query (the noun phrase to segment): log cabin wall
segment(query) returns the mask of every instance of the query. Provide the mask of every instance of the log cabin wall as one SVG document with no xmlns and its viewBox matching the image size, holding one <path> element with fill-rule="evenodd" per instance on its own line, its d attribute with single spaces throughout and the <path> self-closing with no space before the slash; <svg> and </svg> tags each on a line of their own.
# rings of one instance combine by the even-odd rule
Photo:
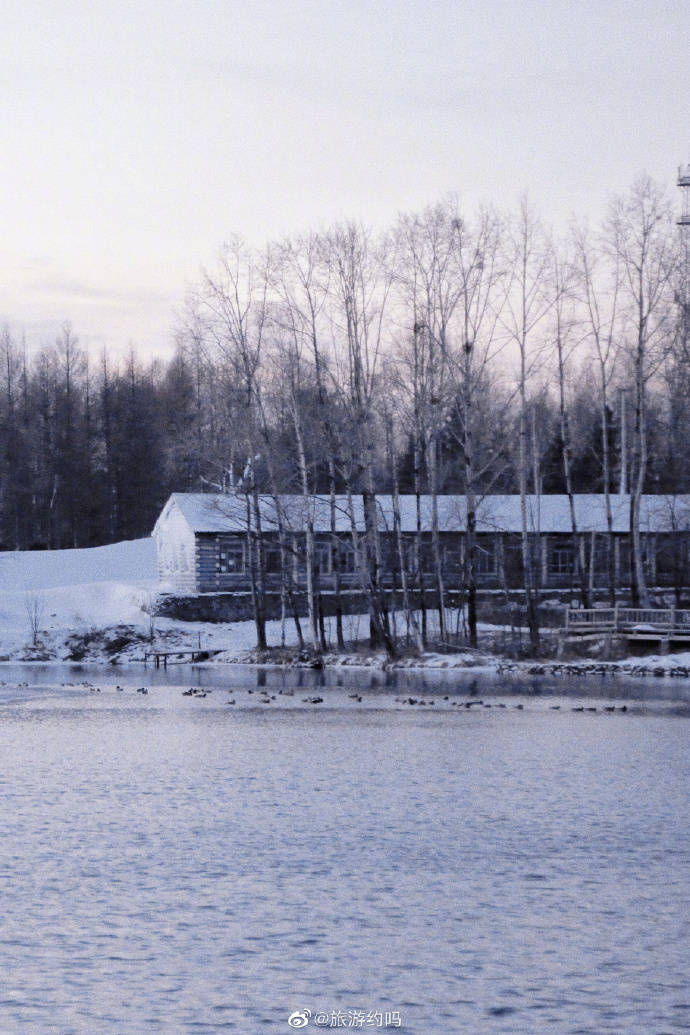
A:
<svg viewBox="0 0 690 1035">
<path fill-rule="evenodd" d="M 169 571 L 165 579 L 173 582 L 176 591 L 206 593 L 247 591 L 249 584 L 246 536 L 242 533 L 220 534 L 205 533 L 196 535 L 194 572 L 175 571 L 172 581 Z M 574 561 L 585 559 L 588 578 L 592 546 L 590 534 L 573 544 L 572 536 L 545 533 L 531 536 L 531 546 L 543 588 L 576 588 L 579 579 Z M 477 539 L 477 584 L 481 587 L 518 589 L 522 584 L 523 574 L 520 541 L 516 534 L 478 534 Z M 642 535 L 646 570 L 651 585 L 671 586 L 688 581 L 688 533 L 673 535 Z M 465 581 L 465 546 L 463 533 L 441 533 L 444 577 L 448 589 L 462 589 Z M 327 534 L 316 535 L 316 556 L 319 563 L 318 582 L 322 592 L 332 592 L 335 582 L 331 562 L 331 539 Z M 286 576 L 296 590 L 305 589 L 304 543 L 294 534 L 288 554 Z M 396 542 L 391 533 L 381 535 L 384 585 L 401 585 Z M 270 533 L 264 536 L 267 588 L 278 591 L 282 578 L 277 537 Z M 629 587 L 631 575 L 629 536 L 617 533 L 614 542 L 618 584 L 623 588 Z M 594 539 L 594 566 L 592 575 L 594 587 L 602 588 L 608 585 L 607 538 L 599 534 Z M 346 537 L 342 537 L 340 582 L 343 588 L 354 590 L 360 587 L 360 578 Z M 434 584 L 430 534 L 422 536 L 421 575 L 426 587 Z M 408 579 L 411 589 L 420 578 L 415 566 L 416 553 L 414 536 L 405 537 Z"/>
</svg>

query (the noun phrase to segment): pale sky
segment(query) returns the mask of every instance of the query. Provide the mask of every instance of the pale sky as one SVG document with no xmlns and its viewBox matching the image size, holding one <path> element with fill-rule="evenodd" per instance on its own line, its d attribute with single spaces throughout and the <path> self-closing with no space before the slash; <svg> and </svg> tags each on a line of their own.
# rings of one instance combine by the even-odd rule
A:
<svg viewBox="0 0 690 1035">
<path fill-rule="evenodd" d="M 85 346 L 164 354 L 170 348 L 175 306 L 232 232 L 257 245 L 288 232 L 309 230 L 349 216 L 380 226 L 454 191 L 469 208 L 484 199 L 509 207 L 525 190 L 546 219 L 564 227 L 572 211 L 597 221 L 610 195 L 625 190 L 642 170 L 668 185 L 673 196 L 677 165 L 690 159 L 690 1 L 674 0 L 323 0 L 5 0 L 0 45 L 3 204 L 0 221 L 0 322 L 8 322 L 33 345 L 49 342 L 67 318 Z"/>
</svg>

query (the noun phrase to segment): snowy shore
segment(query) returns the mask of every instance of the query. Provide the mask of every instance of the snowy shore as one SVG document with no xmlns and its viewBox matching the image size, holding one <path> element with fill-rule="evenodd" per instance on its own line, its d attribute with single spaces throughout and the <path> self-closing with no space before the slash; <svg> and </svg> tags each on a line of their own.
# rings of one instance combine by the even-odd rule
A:
<svg viewBox="0 0 690 1035">
<path fill-rule="evenodd" d="M 298 651 L 293 623 L 267 622 L 268 653 L 255 650 L 255 629 L 251 621 L 222 624 L 179 621 L 151 616 L 151 607 L 160 588 L 157 580 L 155 547 L 151 538 L 91 549 L 0 554 L 0 660 L 16 662 L 54 661 L 117 664 L 142 663 L 146 652 L 155 650 L 168 652 L 203 651 L 209 655 L 208 665 L 243 664 L 300 667 L 313 667 L 313 658 Z M 690 677 L 690 652 L 606 662 L 589 659 L 570 661 L 511 661 L 494 652 L 461 650 L 456 653 L 428 652 L 421 656 L 406 654 L 391 662 L 382 652 L 365 649 L 369 621 L 365 615 L 345 616 L 344 631 L 350 648 L 342 653 L 327 653 L 320 661 L 325 667 L 358 668 L 386 670 L 479 670 L 536 675 L 622 674 L 661 677 Z M 495 641 L 496 626 L 479 627 L 487 642 Z M 336 639 L 332 620 L 327 620 L 330 639 Z M 170 657 L 169 663 L 190 659 Z"/>
<path fill-rule="evenodd" d="M 420 656 L 405 656 L 390 661 L 383 652 L 361 650 L 356 652 L 325 653 L 319 662 L 326 668 L 364 668 L 385 671 L 446 670 L 462 670 L 489 671 L 498 674 L 515 674 L 553 676 L 618 675 L 690 678 L 690 652 L 670 655 L 650 655 L 643 658 L 637 657 L 608 662 L 587 660 L 559 661 L 536 661 L 532 659 L 516 661 L 479 650 L 470 652 L 446 653 L 427 652 Z M 236 653 L 226 652 L 214 658 L 212 663 L 259 665 L 314 668 L 314 661 L 297 653 L 248 650 Z"/>
</svg>

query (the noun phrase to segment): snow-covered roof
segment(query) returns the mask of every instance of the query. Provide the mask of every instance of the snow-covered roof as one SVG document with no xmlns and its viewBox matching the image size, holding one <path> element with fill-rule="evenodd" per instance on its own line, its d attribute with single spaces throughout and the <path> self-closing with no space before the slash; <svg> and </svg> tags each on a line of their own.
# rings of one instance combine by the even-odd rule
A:
<svg viewBox="0 0 690 1035">
<path fill-rule="evenodd" d="M 247 527 L 247 497 L 243 495 L 174 493 L 167 502 L 154 528 L 154 535 L 159 534 L 172 510 L 177 509 L 193 533 L 224 533 L 245 531 Z M 280 519 L 287 530 L 300 531 L 304 529 L 308 512 L 312 515 L 315 532 L 329 532 L 331 527 L 330 496 L 314 495 L 306 499 L 300 495 L 280 495 L 277 500 L 264 494 L 260 499 L 261 524 L 264 530 L 276 530 Z M 640 526 L 643 532 L 690 530 L 690 496 L 648 495 L 642 497 Z M 479 499 L 477 506 L 477 532 L 521 532 L 521 503 L 519 495 L 489 495 Z M 527 496 L 527 527 L 532 531 L 569 534 L 572 530 L 569 502 L 566 495 Z M 607 528 L 605 497 L 601 494 L 581 494 L 574 497 L 577 529 L 583 532 L 605 532 Z M 466 527 L 466 498 L 463 494 L 438 496 L 439 529 L 443 532 L 464 531 Z M 362 496 L 337 495 L 335 502 L 336 530 L 344 532 L 351 531 L 353 511 L 357 530 L 363 530 Z M 610 496 L 614 532 L 628 532 L 630 516 L 630 495 Z M 417 496 L 405 495 L 400 497 L 401 528 L 405 533 L 417 530 Z M 376 505 L 379 527 L 383 530 L 394 528 L 393 499 L 388 495 L 376 495 Z M 419 500 L 421 530 L 430 531 L 432 523 L 432 496 L 424 495 Z"/>
</svg>

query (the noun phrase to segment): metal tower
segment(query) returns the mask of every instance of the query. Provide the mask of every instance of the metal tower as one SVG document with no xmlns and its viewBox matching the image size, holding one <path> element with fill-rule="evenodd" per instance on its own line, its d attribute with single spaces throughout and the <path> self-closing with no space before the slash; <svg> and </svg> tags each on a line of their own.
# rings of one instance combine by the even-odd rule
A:
<svg viewBox="0 0 690 1035">
<path fill-rule="evenodd" d="M 682 190 L 683 205 L 682 212 L 677 221 L 678 225 L 682 227 L 690 226 L 690 164 L 679 167 L 677 184 Z"/>
<path fill-rule="evenodd" d="M 680 265 L 676 291 L 676 299 L 679 309 L 679 331 L 683 353 L 687 356 L 690 345 L 690 164 L 679 166 L 677 184 L 682 194 L 682 211 L 677 221 L 680 235 Z"/>
</svg>

